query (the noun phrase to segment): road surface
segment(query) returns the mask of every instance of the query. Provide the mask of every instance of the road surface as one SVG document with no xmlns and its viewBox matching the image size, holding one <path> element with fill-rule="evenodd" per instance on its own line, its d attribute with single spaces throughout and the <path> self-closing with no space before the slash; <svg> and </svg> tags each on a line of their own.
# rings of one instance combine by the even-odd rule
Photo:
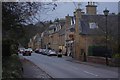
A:
<svg viewBox="0 0 120 80">
<path fill-rule="evenodd" d="M 118 72 L 117 70 L 113 71 L 115 70 L 110 70 L 102 68 L 92 66 L 83 64 L 75 63 L 76 62 L 71 62 L 65 59 L 68 57 L 57 58 L 59 57 L 55 56 L 48 56 L 34 53 L 30 56 L 25 56 L 23 57 L 29 60 L 39 67 L 47 73 L 54 78 L 118 78 Z"/>
</svg>

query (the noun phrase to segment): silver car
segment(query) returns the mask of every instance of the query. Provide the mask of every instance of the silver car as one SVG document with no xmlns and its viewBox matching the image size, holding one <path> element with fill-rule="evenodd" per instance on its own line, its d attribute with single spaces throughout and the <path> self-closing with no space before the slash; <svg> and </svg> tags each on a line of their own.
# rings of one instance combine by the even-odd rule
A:
<svg viewBox="0 0 120 80">
<path fill-rule="evenodd" d="M 49 50 L 47 54 L 49 56 L 57 56 L 57 53 L 53 50 Z"/>
</svg>

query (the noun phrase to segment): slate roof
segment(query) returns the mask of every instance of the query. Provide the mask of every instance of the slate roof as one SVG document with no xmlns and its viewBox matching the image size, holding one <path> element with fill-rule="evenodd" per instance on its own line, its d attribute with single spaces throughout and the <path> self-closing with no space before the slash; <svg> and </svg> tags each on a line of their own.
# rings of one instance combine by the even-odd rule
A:
<svg viewBox="0 0 120 80">
<path fill-rule="evenodd" d="M 55 33 L 52 33 L 50 34 L 59 33 L 59 35 L 61 35 L 65 34 L 65 25 L 64 27 L 65 23 L 65 20 L 60 20 L 62 21 L 56 22 L 53 24 L 49 26 L 48 31 L 51 30 L 57 27 L 60 27 L 59 25 L 63 26 L 62 27 L 63 28 L 59 30 L 54 32 Z M 48 32 L 48 33 L 49 33 L 50 32 Z"/>
<path fill-rule="evenodd" d="M 51 30 L 57 27 L 57 26 L 53 24 L 51 25 L 50 25 L 48 29 Z"/>
<path fill-rule="evenodd" d="M 80 34 L 85 35 L 104 35 L 106 30 L 106 19 L 104 15 L 82 15 L 82 18 L 79 23 L 80 27 L 79 25 L 79 30 Z M 113 35 L 119 34 L 118 33 L 118 16 L 116 15 L 109 15 L 107 21 L 108 26 L 107 24 L 108 32 L 109 33 Z M 59 23 L 60 24 L 64 27 L 60 30 L 58 31 L 57 32 L 61 35 L 65 34 L 65 28 L 64 24 L 65 26 L 65 21 Z M 52 25 L 48 28 L 49 29 L 45 31 L 45 35 L 48 35 L 49 34 L 48 30 L 54 29 L 56 26 L 57 28 L 56 24 L 59 24 L 57 23 L 56 23 Z M 91 29 L 89 23 L 90 23 L 92 22 L 96 23 L 97 26 L 98 24 L 98 28 Z M 69 25 L 69 30 L 75 31 L 75 24 L 74 24 L 70 26 Z"/>
<path fill-rule="evenodd" d="M 101 30 L 98 28 L 91 29 L 89 24 L 90 23 L 83 20 L 81 20 L 80 23 L 81 26 L 79 26 L 79 30 L 80 34 L 91 35 L 97 35 L 95 34 L 100 35 L 103 33 L 102 30 Z M 80 29 L 80 27 L 81 27 L 81 28 Z"/>
<path fill-rule="evenodd" d="M 64 35 L 65 33 L 65 26 L 60 30 L 58 31 L 59 35 Z"/>
<path fill-rule="evenodd" d="M 104 35 L 106 30 L 106 19 L 104 15 L 82 15 L 82 18 L 79 23 L 79 30 L 80 34 L 87 35 Z M 118 16 L 116 15 L 109 15 L 107 21 L 108 34 L 109 33 L 114 35 L 118 34 Z M 92 22 L 97 23 L 95 24 L 99 27 L 97 28 L 91 29 L 89 23 Z M 69 27 L 69 30 L 73 28 L 75 29 L 75 25 L 76 24 L 72 25 Z"/>
<path fill-rule="evenodd" d="M 49 33 L 48 30 L 45 30 L 43 35 L 45 36 L 50 34 Z"/>
<path fill-rule="evenodd" d="M 106 17 L 103 15 L 83 15 L 82 18 L 83 18 L 81 22 L 82 28 L 82 33 L 85 34 L 93 34 L 96 35 L 94 34 L 100 35 L 105 33 L 106 29 Z M 107 19 L 107 25 L 108 33 L 113 34 L 117 34 L 118 32 L 118 16 L 116 15 L 109 15 Z M 90 29 L 89 23 L 91 22 L 93 22 L 97 23 L 98 27 L 97 29 Z"/>
</svg>

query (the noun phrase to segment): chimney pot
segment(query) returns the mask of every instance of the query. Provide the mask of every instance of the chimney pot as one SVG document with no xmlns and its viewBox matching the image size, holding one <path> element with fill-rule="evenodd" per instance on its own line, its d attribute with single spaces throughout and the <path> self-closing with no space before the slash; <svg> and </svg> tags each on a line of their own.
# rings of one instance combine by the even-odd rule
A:
<svg viewBox="0 0 120 80">
<path fill-rule="evenodd" d="M 95 2 L 93 2 L 93 5 L 95 5 Z"/>
<path fill-rule="evenodd" d="M 90 5 L 92 5 L 92 2 L 90 2 Z"/>
<path fill-rule="evenodd" d="M 88 4 L 89 6 L 89 1 Z"/>
</svg>

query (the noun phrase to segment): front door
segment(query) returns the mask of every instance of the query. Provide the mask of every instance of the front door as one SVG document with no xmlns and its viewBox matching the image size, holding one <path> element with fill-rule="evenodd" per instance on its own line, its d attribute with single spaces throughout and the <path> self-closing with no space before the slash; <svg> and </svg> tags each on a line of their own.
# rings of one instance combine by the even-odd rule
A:
<svg viewBox="0 0 120 80">
<path fill-rule="evenodd" d="M 84 49 L 81 49 L 81 54 L 83 57 L 83 61 L 87 62 L 85 61 L 87 61 L 86 57 L 86 53 L 85 53 Z"/>
</svg>

